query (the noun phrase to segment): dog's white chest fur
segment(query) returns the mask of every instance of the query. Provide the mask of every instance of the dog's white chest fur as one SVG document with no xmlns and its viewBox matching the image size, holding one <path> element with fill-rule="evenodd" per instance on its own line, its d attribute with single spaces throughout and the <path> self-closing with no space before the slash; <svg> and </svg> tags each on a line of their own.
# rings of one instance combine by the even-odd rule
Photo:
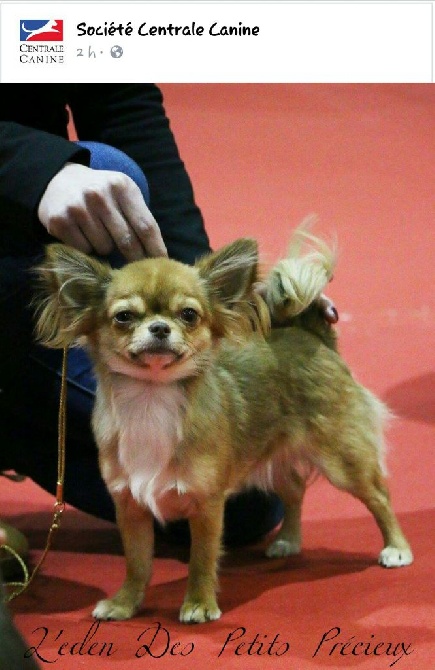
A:
<svg viewBox="0 0 435 670">
<path fill-rule="evenodd" d="M 124 377 L 113 384 L 112 409 L 119 436 L 118 458 L 123 476 L 108 484 L 111 490 L 116 491 L 128 486 L 135 500 L 141 504 L 149 507 L 156 518 L 163 521 L 168 515 L 164 507 L 168 492 L 184 493 L 184 485 L 176 480 L 176 474 L 171 467 L 170 463 L 177 445 L 182 438 L 183 415 L 185 410 L 186 400 L 184 389 L 176 383 L 168 385 L 153 384 Z"/>
</svg>

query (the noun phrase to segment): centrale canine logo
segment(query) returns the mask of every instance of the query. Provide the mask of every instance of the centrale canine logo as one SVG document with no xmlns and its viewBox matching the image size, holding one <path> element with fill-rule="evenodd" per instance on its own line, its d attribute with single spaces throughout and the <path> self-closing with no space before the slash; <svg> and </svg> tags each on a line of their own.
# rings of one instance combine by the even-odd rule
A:
<svg viewBox="0 0 435 670">
<path fill-rule="evenodd" d="M 20 42 L 31 42 L 63 41 L 63 20 L 57 20 L 53 19 L 45 20 L 21 20 L 20 21 Z"/>
</svg>

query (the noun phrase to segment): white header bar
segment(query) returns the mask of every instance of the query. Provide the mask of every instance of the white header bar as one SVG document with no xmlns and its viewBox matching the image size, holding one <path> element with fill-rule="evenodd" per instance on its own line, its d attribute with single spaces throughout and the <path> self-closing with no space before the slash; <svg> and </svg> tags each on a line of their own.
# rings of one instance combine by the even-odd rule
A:
<svg viewBox="0 0 435 670">
<path fill-rule="evenodd" d="M 433 2 L 407 2 L 152 2 L 52 2 L 40 3 L 0 2 L 1 15 L 0 82 L 125 82 L 129 81 L 259 83 L 289 82 L 323 83 L 334 82 L 433 82 Z"/>
</svg>

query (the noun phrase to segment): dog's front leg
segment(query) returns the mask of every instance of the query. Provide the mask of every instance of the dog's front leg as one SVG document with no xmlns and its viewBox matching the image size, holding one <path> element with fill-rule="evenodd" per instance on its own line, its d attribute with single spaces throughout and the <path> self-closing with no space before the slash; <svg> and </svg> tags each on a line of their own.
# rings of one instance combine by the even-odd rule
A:
<svg viewBox="0 0 435 670">
<path fill-rule="evenodd" d="M 154 534 L 153 517 L 149 510 L 142 508 L 134 501 L 129 492 L 124 492 L 115 498 L 117 522 L 121 534 L 126 561 L 126 578 L 121 588 L 112 599 L 100 600 L 93 612 L 93 616 L 99 619 L 110 620 L 124 620 L 132 617 L 141 605 L 144 595 L 144 591 L 151 577 L 153 553 L 154 549 Z"/>
<path fill-rule="evenodd" d="M 187 623 L 200 623 L 219 619 L 221 615 L 216 599 L 218 562 L 221 549 L 221 540 L 223 528 L 224 502 L 223 498 L 207 501 L 199 514 L 189 520 L 191 536 L 191 551 L 187 592 L 180 613 L 180 621 Z"/>
</svg>

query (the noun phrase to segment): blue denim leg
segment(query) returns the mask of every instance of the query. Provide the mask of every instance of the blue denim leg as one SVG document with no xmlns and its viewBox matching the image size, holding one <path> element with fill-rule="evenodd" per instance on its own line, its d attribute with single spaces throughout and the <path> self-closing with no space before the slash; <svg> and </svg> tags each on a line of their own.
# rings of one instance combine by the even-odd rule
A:
<svg viewBox="0 0 435 670">
<path fill-rule="evenodd" d="M 89 141 L 78 141 L 77 144 L 87 149 L 91 152 L 91 158 L 90 167 L 97 170 L 111 170 L 121 172 L 130 177 L 138 186 L 148 207 L 150 206 L 150 194 L 147 180 L 142 170 L 134 160 L 118 149 L 102 143 Z"/>
</svg>

